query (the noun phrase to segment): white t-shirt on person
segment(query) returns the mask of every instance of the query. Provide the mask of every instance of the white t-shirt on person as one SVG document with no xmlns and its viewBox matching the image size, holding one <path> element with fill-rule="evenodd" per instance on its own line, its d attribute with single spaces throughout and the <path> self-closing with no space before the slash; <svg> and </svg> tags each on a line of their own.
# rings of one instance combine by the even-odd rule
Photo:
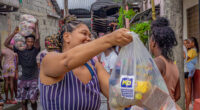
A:
<svg viewBox="0 0 200 110">
<path fill-rule="evenodd" d="M 106 70 L 107 72 L 111 74 L 112 73 L 110 73 L 113 68 L 114 70 L 115 63 L 117 58 L 117 54 L 113 51 L 107 56 L 105 56 L 104 51 L 101 55 L 101 60 L 102 64 Z"/>
</svg>

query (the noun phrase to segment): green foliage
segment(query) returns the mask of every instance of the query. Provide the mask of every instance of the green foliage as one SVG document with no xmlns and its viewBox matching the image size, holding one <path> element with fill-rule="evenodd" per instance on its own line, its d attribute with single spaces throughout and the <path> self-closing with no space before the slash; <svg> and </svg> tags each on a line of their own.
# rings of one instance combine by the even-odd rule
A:
<svg viewBox="0 0 200 110">
<path fill-rule="evenodd" d="M 144 22 L 140 23 L 134 24 L 130 26 L 130 31 L 132 31 L 136 33 L 140 36 L 140 38 L 144 44 L 146 44 L 148 40 L 148 35 L 147 33 L 150 29 L 150 22 Z M 130 21 L 132 17 L 133 18 L 136 14 L 132 9 L 127 11 L 125 10 L 121 7 L 119 11 L 118 23 L 118 27 L 121 28 L 125 27 L 124 18 L 124 17 L 129 19 Z"/>
<path fill-rule="evenodd" d="M 124 11 L 122 7 L 121 7 L 119 11 L 118 24 L 118 25 L 119 28 L 123 28 L 124 26 L 124 22 L 123 17 L 124 19 L 123 14 L 124 16 Z"/>
<path fill-rule="evenodd" d="M 124 17 L 129 19 L 130 21 L 131 19 L 131 18 L 135 16 L 136 13 L 132 10 L 134 9 L 131 9 L 127 11 L 125 10 L 121 7 L 119 11 L 118 24 L 119 28 L 123 28 L 125 23 L 124 22 Z"/>
<path fill-rule="evenodd" d="M 134 9 L 131 9 L 127 11 L 125 10 L 124 9 L 124 14 L 125 18 L 128 18 L 130 20 L 132 20 L 130 19 L 136 15 L 136 13 L 132 10 Z"/>
<path fill-rule="evenodd" d="M 150 31 L 150 22 L 141 22 L 143 23 L 138 23 L 130 26 L 130 31 L 132 31 L 138 34 L 141 40 L 144 44 L 146 44 L 148 40 L 148 36 L 147 32 Z"/>
</svg>

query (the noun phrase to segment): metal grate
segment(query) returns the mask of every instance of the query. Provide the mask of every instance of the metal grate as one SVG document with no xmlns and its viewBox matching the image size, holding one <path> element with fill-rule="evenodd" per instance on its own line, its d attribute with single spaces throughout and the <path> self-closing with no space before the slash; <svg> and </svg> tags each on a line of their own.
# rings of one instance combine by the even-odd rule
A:
<svg viewBox="0 0 200 110">
<path fill-rule="evenodd" d="M 199 7 L 200 6 L 196 5 L 192 7 L 187 10 L 187 25 L 188 33 L 188 37 L 193 37 L 197 38 L 198 42 L 199 43 L 200 43 L 200 39 L 199 24 Z"/>
</svg>

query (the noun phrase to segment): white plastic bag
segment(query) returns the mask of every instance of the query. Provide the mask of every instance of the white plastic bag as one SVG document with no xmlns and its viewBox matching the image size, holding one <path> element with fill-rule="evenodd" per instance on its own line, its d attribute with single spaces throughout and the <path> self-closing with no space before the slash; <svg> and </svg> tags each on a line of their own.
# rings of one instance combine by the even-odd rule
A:
<svg viewBox="0 0 200 110">
<path fill-rule="evenodd" d="M 35 28 L 35 24 L 33 23 L 31 23 L 27 21 L 22 21 L 21 23 L 20 21 L 19 27 L 20 31 L 18 32 L 23 36 L 28 36 L 32 34 Z"/>
<path fill-rule="evenodd" d="M 25 50 L 26 48 L 25 38 L 23 36 L 22 38 L 22 34 L 21 36 L 19 33 L 15 35 L 14 38 L 14 44 L 15 48 L 16 48 L 21 51 Z"/>
<path fill-rule="evenodd" d="M 34 16 L 25 14 L 20 17 L 19 31 L 20 29 L 19 33 L 23 36 L 26 37 L 24 36 L 28 36 L 32 34 L 35 29 L 35 24 L 37 21 L 37 20 Z"/>
<path fill-rule="evenodd" d="M 128 107 L 131 105 L 136 105 L 140 107 L 144 108 L 148 110 L 160 110 L 162 107 L 162 110 L 176 110 L 175 104 L 171 98 L 168 91 L 167 87 L 154 61 L 148 51 L 140 40 L 137 34 L 136 34 L 132 32 L 130 33 L 133 37 L 133 42 L 122 48 L 117 59 L 114 70 L 112 72 L 109 82 L 109 102 L 111 110 L 122 110 L 126 107 Z"/>
<path fill-rule="evenodd" d="M 20 21 L 27 21 L 34 24 L 38 21 L 37 20 L 34 16 L 26 14 L 22 15 L 21 14 Z"/>
</svg>

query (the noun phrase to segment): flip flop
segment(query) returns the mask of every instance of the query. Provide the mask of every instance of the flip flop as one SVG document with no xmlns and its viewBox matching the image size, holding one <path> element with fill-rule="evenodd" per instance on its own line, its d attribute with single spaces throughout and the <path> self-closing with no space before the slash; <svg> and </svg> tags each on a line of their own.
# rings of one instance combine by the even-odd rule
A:
<svg viewBox="0 0 200 110">
<path fill-rule="evenodd" d="M 5 103 L 6 104 L 10 104 L 10 100 L 6 100 Z"/>
<path fill-rule="evenodd" d="M 10 104 L 17 104 L 17 101 L 13 100 L 10 100 Z"/>
</svg>

